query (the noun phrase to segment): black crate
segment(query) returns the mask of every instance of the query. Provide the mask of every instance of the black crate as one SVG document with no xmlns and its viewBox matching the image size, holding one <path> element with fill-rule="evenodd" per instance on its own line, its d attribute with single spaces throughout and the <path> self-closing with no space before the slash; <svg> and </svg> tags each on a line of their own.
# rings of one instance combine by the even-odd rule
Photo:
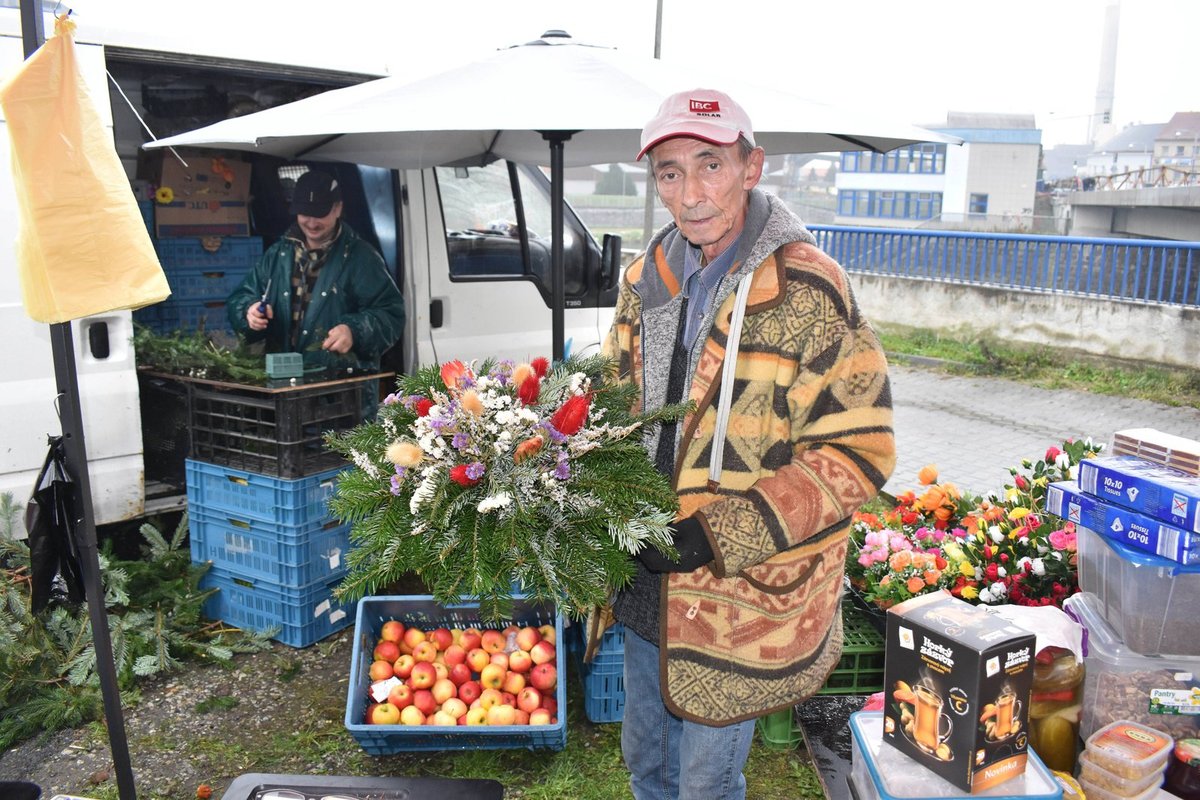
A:
<svg viewBox="0 0 1200 800">
<path fill-rule="evenodd" d="M 181 489 L 185 486 L 185 464 L 190 448 L 190 420 L 187 385 L 164 377 L 138 373 L 145 476 L 147 482 L 160 482 Z"/>
<path fill-rule="evenodd" d="M 190 386 L 191 457 L 198 460 L 281 478 L 298 478 L 345 465 L 345 459 L 324 447 L 324 433 L 354 428 L 364 420 L 364 383 L 355 382 L 347 385 L 329 385 L 270 393 L 251 390 L 210 388 L 198 385 Z"/>
</svg>

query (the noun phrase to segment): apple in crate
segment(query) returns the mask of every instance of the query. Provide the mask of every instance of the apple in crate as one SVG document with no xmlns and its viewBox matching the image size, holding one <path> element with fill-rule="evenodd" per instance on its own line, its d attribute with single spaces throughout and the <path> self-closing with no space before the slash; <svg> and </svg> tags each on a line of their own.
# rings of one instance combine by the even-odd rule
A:
<svg viewBox="0 0 1200 800">
<path fill-rule="evenodd" d="M 392 663 L 385 660 L 374 660 L 371 665 L 368 672 L 371 681 L 382 681 L 392 677 L 395 674 Z"/>
<path fill-rule="evenodd" d="M 489 663 L 481 670 L 479 681 L 480 685 L 486 689 L 500 689 L 504 682 L 507 671 L 503 666 L 493 663 Z"/>
<path fill-rule="evenodd" d="M 402 623 L 396 620 L 390 620 L 382 624 L 380 635 L 380 639 L 384 641 L 390 641 L 398 644 L 403 638 L 405 627 Z"/>
<path fill-rule="evenodd" d="M 520 673 L 512 671 L 508 671 L 505 675 L 502 686 L 502 690 L 515 696 L 519 694 L 524 689 L 526 684 L 526 680 L 524 675 Z"/>
<path fill-rule="evenodd" d="M 481 646 L 481 632 L 475 628 L 471 627 L 463 630 L 459 638 L 458 643 L 464 650 L 468 652 Z"/>
<path fill-rule="evenodd" d="M 390 689 L 387 700 L 401 710 L 406 707 L 413 704 L 413 690 L 406 684 L 402 683 L 398 683 Z"/>
<path fill-rule="evenodd" d="M 556 648 L 554 644 L 544 639 L 535 644 L 529 652 L 531 658 L 535 665 L 551 662 L 556 659 Z"/>
<path fill-rule="evenodd" d="M 412 656 L 418 662 L 434 662 L 438 654 L 438 649 L 432 641 L 427 640 L 416 643 L 412 650 Z"/>
<path fill-rule="evenodd" d="M 430 689 L 437 680 L 437 672 L 434 666 L 431 662 L 426 662 L 420 661 L 413 665 L 409 679 L 414 689 Z"/>
<path fill-rule="evenodd" d="M 426 640 L 426 636 L 425 632 L 418 628 L 414 627 L 409 627 L 405 632 L 403 638 L 403 642 L 410 652 L 420 643 Z"/>
<path fill-rule="evenodd" d="M 517 705 L 519 709 L 523 710 L 532 715 L 534 711 L 542 706 L 542 696 L 539 690 L 531 686 L 528 686 L 522 689 L 517 699 Z"/>
<path fill-rule="evenodd" d="M 490 663 L 490 654 L 484 649 L 478 647 L 470 650 L 467 655 L 467 663 L 475 673 L 481 673 L 484 667 Z"/>
<path fill-rule="evenodd" d="M 481 693 L 477 701 L 482 708 L 489 709 L 494 706 L 502 704 L 503 698 L 500 690 L 489 688 L 485 688 Z"/>
<path fill-rule="evenodd" d="M 475 707 L 469 709 L 465 715 L 466 725 L 470 726 L 487 725 L 487 710 L 481 707 Z"/>
<path fill-rule="evenodd" d="M 412 726 L 424 725 L 426 720 L 424 715 L 415 705 L 411 705 L 400 711 L 400 724 Z"/>
<path fill-rule="evenodd" d="M 410 654 L 402 654 L 396 660 L 393 666 L 394 674 L 401 679 L 407 679 L 410 675 L 415 662 L 414 657 Z"/>
<path fill-rule="evenodd" d="M 474 680 L 469 680 L 458 686 L 458 698 L 469 706 L 477 700 L 478 700 L 482 692 L 482 688 L 478 682 Z"/>
<path fill-rule="evenodd" d="M 543 640 L 547 640 L 552 644 L 556 644 L 556 629 L 554 625 L 550 624 L 539 626 L 539 632 L 541 635 Z"/>
<path fill-rule="evenodd" d="M 451 697 L 442 704 L 441 710 L 451 715 L 456 721 L 468 712 L 468 706 L 464 701 L 456 697 Z"/>
<path fill-rule="evenodd" d="M 427 720 L 427 724 L 431 724 L 437 726 L 457 726 L 457 718 L 452 715 L 443 709 L 439 709 Z"/>
<path fill-rule="evenodd" d="M 427 689 L 418 689 L 413 692 L 413 700 L 412 704 L 426 716 L 432 715 L 437 709 L 439 705 L 435 699 L 431 691 Z"/>
<path fill-rule="evenodd" d="M 431 692 L 436 702 L 440 706 L 450 699 L 456 697 L 457 693 L 457 685 L 452 682 L 449 678 L 443 678 L 436 681 L 431 688 Z"/>
<path fill-rule="evenodd" d="M 379 642 L 375 647 L 373 653 L 374 660 L 378 661 L 380 660 L 394 663 L 401 655 L 400 648 L 396 642 L 384 640 Z"/>
<path fill-rule="evenodd" d="M 530 672 L 529 682 L 533 687 L 545 692 L 554 688 L 557 681 L 557 672 L 556 667 L 552 664 L 547 662 L 535 665 Z"/>
<path fill-rule="evenodd" d="M 512 705 L 500 703 L 491 707 L 487 710 L 487 725 L 511 725 L 515 724 L 515 709 Z"/>
<path fill-rule="evenodd" d="M 509 654 L 508 659 L 508 667 L 510 671 L 517 673 L 526 673 L 533 667 L 533 661 L 531 656 L 526 650 L 516 650 Z"/>
<path fill-rule="evenodd" d="M 460 663 L 454 665 L 449 668 L 447 678 L 457 686 L 460 686 L 469 681 L 472 680 L 473 674 L 469 666 L 464 663 Z"/>
<path fill-rule="evenodd" d="M 529 652 L 542 638 L 540 631 L 536 627 L 530 626 L 526 626 L 518 631 L 515 639 L 517 647 L 523 651 Z"/>
<path fill-rule="evenodd" d="M 460 644 L 452 644 L 442 652 L 443 661 L 447 666 L 452 667 L 458 664 L 465 664 L 468 651 L 463 648 Z"/>
<path fill-rule="evenodd" d="M 454 643 L 452 631 L 445 627 L 439 627 L 429 632 L 428 638 L 436 646 L 439 651 L 445 651 L 450 645 Z"/>
<path fill-rule="evenodd" d="M 549 725 L 553 723 L 553 717 L 550 711 L 545 708 L 540 707 L 529 713 L 529 725 Z"/>
<path fill-rule="evenodd" d="M 389 725 L 393 725 L 398 723 L 401 718 L 401 710 L 389 702 L 384 702 L 368 707 L 367 720 L 368 724 Z"/>
<path fill-rule="evenodd" d="M 493 629 L 482 631 L 481 638 L 481 647 L 490 654 L 501 652 L 505 649 L 507 643 L 505 635 L 501 632 Z"/>
</svg>

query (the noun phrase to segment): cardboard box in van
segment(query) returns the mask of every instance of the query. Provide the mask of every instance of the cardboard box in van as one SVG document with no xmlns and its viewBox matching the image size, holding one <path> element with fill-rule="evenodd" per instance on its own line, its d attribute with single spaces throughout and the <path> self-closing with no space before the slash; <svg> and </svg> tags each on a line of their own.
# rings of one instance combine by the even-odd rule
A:
<svg viewBox="0 0 1200 800">
<path fill-rule="evenodd" d="M 235 158 L 180 151 L 187 166 L 169 152 L 164 152 L 156 183 L 158 188 L 154 211 L 156 236 L 160 238 L 187 236 L 250 236 L 248 205 L 250 189 L 251 164 Z"/>
</svg>

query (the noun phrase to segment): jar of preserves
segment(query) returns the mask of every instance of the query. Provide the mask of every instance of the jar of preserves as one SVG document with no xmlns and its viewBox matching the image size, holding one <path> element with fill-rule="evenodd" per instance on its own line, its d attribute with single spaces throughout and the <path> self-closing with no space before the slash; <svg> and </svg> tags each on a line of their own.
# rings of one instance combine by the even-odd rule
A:
<svg viewBox="0 0 1200 800">
<path fill-rule="evenodd" d="M 1200 800 L 1200 739 L 1188 738 L 1176 742 L 1172 757 L 1168 763 L 1164 787 L 1167 791 L 1184 800 Z"/>
<path fill-rule="evenodd" d="M 1074 654 L 1067 648 L 1047 647 L 1038 652 L 1035 658 L 1033 681 L 1029 709 L 1030 745 L 1049 769 L 1070 774 L 1074 771 L 1078 748 L 1085 672 L 1083 662 L 1076 663 Z"/>
</svg>

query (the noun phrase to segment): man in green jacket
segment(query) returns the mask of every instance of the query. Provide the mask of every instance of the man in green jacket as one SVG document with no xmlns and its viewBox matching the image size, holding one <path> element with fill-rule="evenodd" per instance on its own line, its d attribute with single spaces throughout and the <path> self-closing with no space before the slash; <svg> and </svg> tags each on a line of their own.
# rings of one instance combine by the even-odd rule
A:
<svg viewBox="0 0 1200 800">
<path fill-rule="evenodd" d="M 297 180 L 290 209 L 297 219 L 280 240 L 270 247 L 257 265 L 228 299 L 227 310 L 231 324 L 249 343 L 265 342 L 267 352 L 302 352 L 305 365 L 378 371 L 381 356 L 402 334 L 405 317 L 403 299 L 381 256 L 341 218 L 343 207 L 341 189 L 336 179 L 326 172 L 311 170 Z"/>
<path fill-rule="evenodd" d="M 660 196 L 674 219 L 625 271 L 604 353 L 617 361 L 622 378 L 639 387 L 638 411 L 691 399 L 697 408 L 683 420 L 650 433 L 644 446 L 679 494 L 680 514 L 672 526 L 679 559 L 673 562 L 649 547 L 640 553 L 637 575 L 612 603 L 615 619 L 625 625 L 625 689 L 622 746 L 635 799 L 745 800 L 744 768 L 757 716 L 791 707 L 818 690 L 842 654 L 840 599 L 851 515 L 885 483 L 895 462 L 887 363 L 878 340 L 857 306 L 847 276 L 782 202 L 756 188 L 765 162 L 745 111 L 724 93 L 698 88 L 671 96 L 642 132 L 642 146 Z"/>
</svg>

